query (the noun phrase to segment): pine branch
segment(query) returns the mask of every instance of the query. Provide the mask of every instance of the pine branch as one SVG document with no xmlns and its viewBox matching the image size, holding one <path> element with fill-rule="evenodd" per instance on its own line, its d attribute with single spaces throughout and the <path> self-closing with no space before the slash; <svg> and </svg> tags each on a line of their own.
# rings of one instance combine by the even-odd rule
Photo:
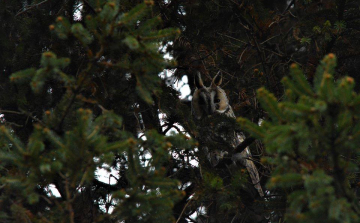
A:
<svg viewBox="0 0 360 223">
<path fill-rule="evenodd" d="M 68 113 L 69 113 L 70 109 L 75 101 L 76 97 L 80 92 L 83 84 L 85 83 L 86 77 L 86 72 L 90 71 L 92 67 L 92 63 L 89 63 L 88 66 L 82 73 L 84 73 L 84 77 L 83 78 L 79 84 L 74 91 L 72 97 L 61 118 L 57 128 L 56 131 L 60 131 L 61 128 Z M 80 75 L 82 75 L 81 73 Z"/>
</svg>

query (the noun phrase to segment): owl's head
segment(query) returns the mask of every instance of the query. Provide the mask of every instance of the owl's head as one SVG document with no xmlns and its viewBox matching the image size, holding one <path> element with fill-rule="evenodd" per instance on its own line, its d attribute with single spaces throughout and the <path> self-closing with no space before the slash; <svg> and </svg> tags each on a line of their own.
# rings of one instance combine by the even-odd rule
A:
<svg viewBox="0 0 360 223">
<path fill-rule="evenodd" d="M 222 82 L 222 76 L 220 72 L 213 78 L 210 88 L 205 86 L 204 85 L 199 72 L 195 77 L 195 84 L 197 88 L 193 94 L 192 103 L 192 112 L 195 118 L 198 119 L 218 113 L 222 113 L 226 112 L 229 108 L 229 104 L 228 99 L 224 90 L 219 87 Z"/>
</svg>

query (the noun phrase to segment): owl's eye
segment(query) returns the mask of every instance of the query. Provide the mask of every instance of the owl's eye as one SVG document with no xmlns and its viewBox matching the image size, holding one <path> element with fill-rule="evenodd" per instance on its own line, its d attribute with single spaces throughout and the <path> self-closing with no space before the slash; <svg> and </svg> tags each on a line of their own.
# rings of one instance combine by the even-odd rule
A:
<svg viewBox="0 0 360 223">
<path fill-rule="evenodd" d="M 218 99 L 214 99 L 216 100 L 213 102 L 218 103 L 220 102 L 220 99 L 216 98 Z"/>
</svg>

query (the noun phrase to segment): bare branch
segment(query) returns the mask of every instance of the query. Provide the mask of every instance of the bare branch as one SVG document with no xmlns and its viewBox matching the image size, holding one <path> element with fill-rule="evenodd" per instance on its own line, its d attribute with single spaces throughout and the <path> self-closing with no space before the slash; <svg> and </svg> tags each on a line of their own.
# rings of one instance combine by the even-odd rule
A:
<svg viewBox="0 0 360 223">
<path fill-rule="evenodd" d="M 37 4 L 29 5 L 31 6 L 26 6 L 24 10 L 17 13 L 15 16 L 16 17 L 34 8 L 36 8 L 44 4 L 45 3 L 49 2 L 51 0 L 45 0 Z"/>
</svg>

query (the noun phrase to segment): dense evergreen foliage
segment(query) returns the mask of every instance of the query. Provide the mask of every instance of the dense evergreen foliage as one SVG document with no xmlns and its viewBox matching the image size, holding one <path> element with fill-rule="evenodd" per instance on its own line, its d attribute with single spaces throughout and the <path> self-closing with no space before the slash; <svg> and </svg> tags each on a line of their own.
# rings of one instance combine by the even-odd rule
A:
<svg viewBox="0 0 360 223">
<path fill-rule="evenodd" d="M 357 195 L 360 182 L 358 174 L 359 110 L 359 90 L 360 46 L 360 2 L 355 0 L 254 0 L 216 0 L 210 1 L 184 0 L 13 0 L 0 2 L 0 222 L 217 222 L 220 218 L 227 222 L 256 222 L 249 213 L 261 213 L 263 222 L 359 222 L 360 212 Z M 226 118 L 220 118 L 226 127 L 245 134 L 248 139 L 235 149 L 239 151 L 249 145 L 260 174 L 266 197 L 248 196 L 251 185 L 245 168 L 229 169 L 227 157 L 215 168 L 210 166 L 205 154 L 197 149 L 199 145 L 196 141 L 199 131 L 191 117 L 190 97 L 181 98 L 175 87 L 186 76 L 192 93 L 195 88 L 193 81 L 195 73 L 200 71 L 206 83 L 220 70 L 223 75 L 222 88 L 226 90 L 235 113 L 239 118 L 237 124 Z M 101 169 L 113 172 L 105 182 L 97 175 Z M 167 52 L 175 59 L 166 59 Z M 211 206 L 215 198 L 218 205 Z"/>
<path fill-rule="evenodd" d="M 360 123 L 358 122 L 360 101 L 360 96 L 353 91 L 355 84 L 354 79 L 347 76 L 335 82 L 333 76 L 336 60 L 334 54 L 328 54 L 317 68 L 313 88 L 307 81 L 304 75 L 297 65 L 293 63 L 289 78 L 284 76 L 283 81 L 286 91 L 286 96 L 282 102 L 278 102 L 274 96 L 262 87 L 258 91 L 258 95 L 261 105 L 268 111 L 269 118 L 261 123 L 261 127 L 244 118 L 237 118 L 244 128 L 263 141 L 270 156 L 262 159 L 262 163 L 269 163 L 274 165 L 271 179 L 267 185 L 270 190 L 274 188 L 281 189 L 288 195 L 288 202 L 287 219 L 291 222 L 358 222 L 360 213 L 358 198 L 354 196 L 358 185 L 358 165 Z"/>
</svg>

